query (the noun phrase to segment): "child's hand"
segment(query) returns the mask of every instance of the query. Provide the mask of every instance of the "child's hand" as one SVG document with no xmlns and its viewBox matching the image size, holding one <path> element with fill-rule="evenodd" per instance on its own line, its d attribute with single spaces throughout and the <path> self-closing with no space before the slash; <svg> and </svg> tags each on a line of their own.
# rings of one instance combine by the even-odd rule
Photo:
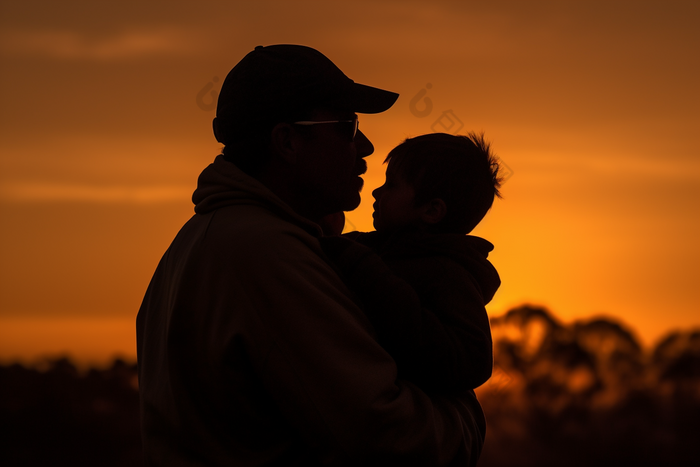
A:
<svg viewBox="0 0 700 467">
<path fill-rule="evenodd" d="M 322 230 L 325 236 L 340 236 L 344 228 L 345 221 L 345 217 L 344 212 L 341 211 L 336 213 L 330 214 L 322 218 L 318 223 Z"/>
</svg>

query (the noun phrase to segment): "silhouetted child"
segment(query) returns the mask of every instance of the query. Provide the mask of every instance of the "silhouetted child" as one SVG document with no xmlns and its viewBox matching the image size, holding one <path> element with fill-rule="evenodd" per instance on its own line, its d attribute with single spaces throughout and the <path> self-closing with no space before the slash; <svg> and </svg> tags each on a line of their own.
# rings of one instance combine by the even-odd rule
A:
<svg viewBox="0 0 700 467">
<path fill-rule="evenodd" d="M 492 375 L 492 343 L 489 322 L 485 307 L 501 284 L 498 274 L 486 257 L 494 245 L 481 238 L 467 235 L 484 217 L 496 196 L 500 197 L 499 164 L 481 135 L 459 136 L 437 133 L 407 139 L 389 153 L 385 184 L 374 191 L 374 232 L 353 232 L 340 237 L 326 237 L 321 241 L 327 254 L 365 306 L 366 313 L 376 330 L 378 340 L 396 361 L 400 376 L 415 383 L 428 392 L 457 393 L 478 387 Z"/>
</svg>

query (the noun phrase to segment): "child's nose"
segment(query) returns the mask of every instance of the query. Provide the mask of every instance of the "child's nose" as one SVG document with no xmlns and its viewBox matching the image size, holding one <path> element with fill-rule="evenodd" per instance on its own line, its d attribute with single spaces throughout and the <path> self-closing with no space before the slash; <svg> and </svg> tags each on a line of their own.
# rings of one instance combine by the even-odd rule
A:
<svg viewBox="0 0 700 467">
<path fill-rule="evenodd" d="M 378 200 L 381 192 L 381 190 L 383 187 L 383 185 L 373 190 L 372 195 L 375 199 L 376 200 Z"/>
</svg>

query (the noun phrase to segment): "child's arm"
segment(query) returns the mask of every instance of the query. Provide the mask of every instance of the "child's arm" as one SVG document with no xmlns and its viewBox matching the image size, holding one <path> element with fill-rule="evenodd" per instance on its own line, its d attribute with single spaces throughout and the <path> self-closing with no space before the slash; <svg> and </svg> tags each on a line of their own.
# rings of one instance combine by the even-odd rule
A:
<svg viewBox="0 0 700 467">
<path fill-rule="evenodd" d="M 418 259 L 413 258 L 409 260 L 387 259 L 387 264 L 396 274 L 414 287 L 420 297 L 423 308 L 429 309 L 439 321 L 442 328 L 425 329 L 431 346 L 429 352 L 431 361 L 441 361 L 443 368 L 447 367 L 456 387 L 479 387 L 491 377 L 493 363 L 492 342 L 489 321 L 481 288 L 470 272 L 452 259 L 442 256 L 432 256 Z"/>
<path fill-rule="evenodd" d="M 492 366 L 491 339 L 487 316 L 479 293 L 472 284 L 471 289 L 462 287 L 457 302 L 435 301 L 438 307 L 455 307 L 456 302 L 459 310 L 429 310 L 422 307 L 420 299 L 411 285 L 396 275 L 379 256 L 370 249 L 360 244 L 341 237 L 328 237 L 321 240 L 327 254 L 341 271 L 346 282 L 362 301 L 367 314 L 377 331 L 379 341 L 395 359 L 402 375 L 427 390 L 454 393 L 479 386 L 490 377 Z"/>
</svg>

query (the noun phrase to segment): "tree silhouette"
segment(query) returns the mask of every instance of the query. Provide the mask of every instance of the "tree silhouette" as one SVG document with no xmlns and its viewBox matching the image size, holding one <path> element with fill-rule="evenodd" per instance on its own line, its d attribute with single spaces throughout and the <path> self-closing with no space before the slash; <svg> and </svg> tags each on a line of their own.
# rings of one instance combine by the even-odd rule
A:
<svg viewBox="0 0 700 467">
<path fill-rule="evenodd" d="M 491 320 L 494 339 L 495 370 L 493 378 L 477 391 L 486 414 L 488 430 L 480 467 L 521 466 L 679 466 L 700 465 L 700 360 L 700 330 L 673 331 L 652 349 L 644 350 L 629 328 L 614 319 L 602 317 L 565 324 L 544 308 L 525 304 Z M 38 368 L 26 368 L 20 365 L 0 366 L 0 466 L 142 466 L 139 424 L 136 366 L 117 359 L 110 368 L 81 372 L 66 358 L 46 362 Z"/>
<path fill-rule="evenodd" d="M 138 393 L 134 383 L 136 379 L 136 367 L 116 359 L 111 368 L 104 370 L 93 369 L 82 376 L 69 360 L 63 358 L 48 362 L 42 370 L 15 365 L 0 368 L 0 427 L 3 433 L 0 449 L 0 465 L 9 466 L 142 466 L 139 423 Z"/>
<path fill-rule="evenodd" d="M 481 465 L 599 465 L 700 465 L 700 453 L 695 440 L 700 439 L 700 331 L 678 332 L 669 336 L 650 352 L 645 352 L 632 332 L 621 323 L 609 318 L 582 319 L 565 326 L 544 308 L 526 304 L 492 320 L 496 366 L 509 376 L 512 384 L 495 392 L 486 384 L 479 392 L 489 423 L 489 431 Z"/>
</svg>

